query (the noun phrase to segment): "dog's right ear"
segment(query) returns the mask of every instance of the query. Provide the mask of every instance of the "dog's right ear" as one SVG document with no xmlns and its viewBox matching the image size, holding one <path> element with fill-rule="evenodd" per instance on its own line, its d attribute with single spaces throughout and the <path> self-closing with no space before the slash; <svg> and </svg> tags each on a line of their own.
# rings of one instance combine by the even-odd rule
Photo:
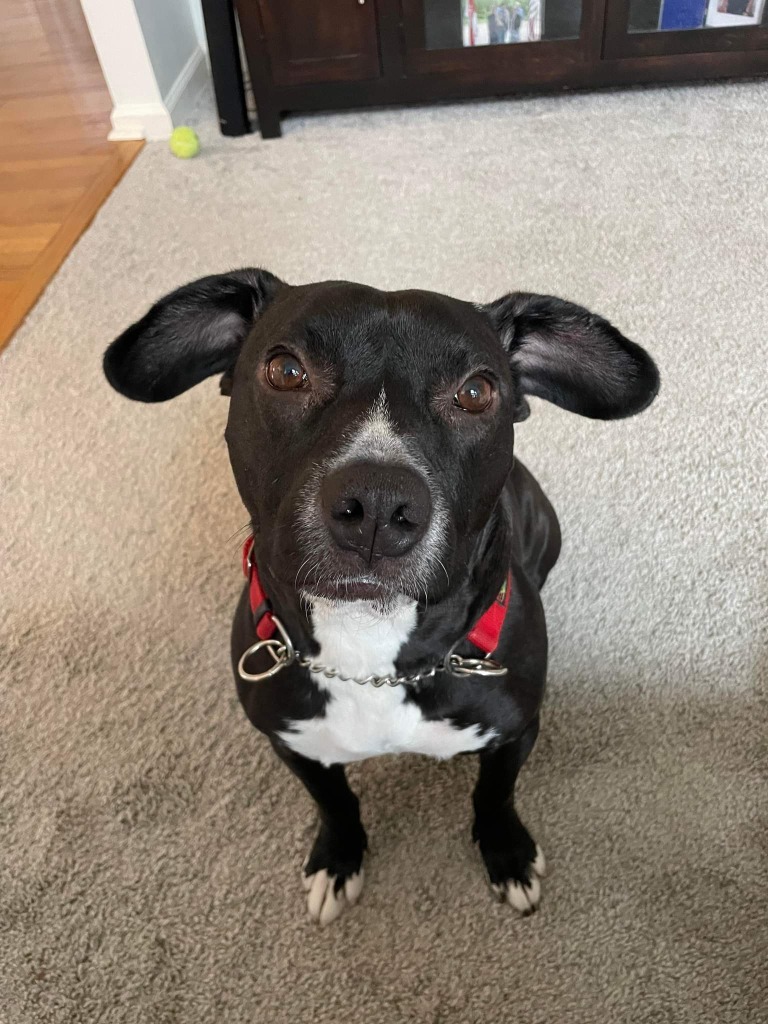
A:
<svg viewBox="0 0 768 1024">
<path fill-rule="evenodd" d="M 252 267 L 225 274 L 205 277 L 182 287 L 157 302 L 143 318 L 129 328 L 108 347 L 103 362 L 105 375 L 115 389 L 131 399 L 147 402 L 159 402 L 175 397 L 212 374 L 223 372 L 222 393 L 227 394 L 232 372 L 241 346 L 252 325 L 272 300 L 283 283 L 269 272 Z"/>
</svg>

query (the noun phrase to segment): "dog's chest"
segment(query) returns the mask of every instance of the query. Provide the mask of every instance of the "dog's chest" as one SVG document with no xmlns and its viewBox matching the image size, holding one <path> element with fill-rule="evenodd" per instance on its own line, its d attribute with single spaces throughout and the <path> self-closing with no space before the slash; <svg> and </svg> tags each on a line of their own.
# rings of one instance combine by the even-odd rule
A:
<svg viewBox="0 0 768 1024">
<path fill-rule="evenodd" d="M 281 739 L 296 752 L 326 765 L 350 762 L 388 753 L 420 753 L 439 758 L 480 749 L 488 743 L 494 734 L 481 731 L 478 725 L 458 729 L 449 720 L 429 721 L 424 718 L 418 705 L 408 700 L 404 686 L 375 686 L 312 675 L 316 684 L 330 696 L 323 716 L 291 722 L 288 729 L 280 733 Z M 416 620 L 416 602 L 404 601 L 390 614 L 382 617 L 368 602 L 351 602 L 340 606 L 317 600 L 313 608 L 313 624 L 315 636 L 321 648 L 316 660 L 354 677 L 393 675 L 398 652 L 414 628 Z"/>
</svg>

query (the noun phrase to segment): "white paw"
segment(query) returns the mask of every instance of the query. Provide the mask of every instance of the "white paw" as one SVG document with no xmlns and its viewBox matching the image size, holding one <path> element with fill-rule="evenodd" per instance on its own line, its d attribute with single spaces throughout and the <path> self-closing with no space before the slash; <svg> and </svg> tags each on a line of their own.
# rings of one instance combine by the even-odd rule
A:
<svg viewBox="0 0 768 1024">
<path fill-rule="evenodd" d="M 309 876 L 302 874 L 302 884 L 308 895 L 307 905 L 310 918 L 322 925 L 329 924 L 340 916 L 346 908 L 353 906 L 357 901 L 362 891 L 364 879 L 364 871 L 361 867 L 359 872 L 348 877 L 338 892 L 335 891 L 336 875 L 329 875 L 325 868 Z"/>
<path fill-rule="evenodd" d="M 509 904 L 522 914 L 532 913 L 539 905 L 541 894 L 541 888 L 538 876 L 534 874 L 529 885 L 511 881 L 507 884 L 506 897 Z"/>
<path fill-rule="evenodd" d="M 538 908 L 541 897 L 541 888 L 540 879 L 546 875 L 546 864 L 543 852 L 537 844 L 535 860 L 531 865 L 531 881 L 527 884 L 511 880 L 503 885 L 494 885 L 493 889 L 501 900 L 505 900 L 516 910 L 525 916 L 532 913 Z"/>
</svg>

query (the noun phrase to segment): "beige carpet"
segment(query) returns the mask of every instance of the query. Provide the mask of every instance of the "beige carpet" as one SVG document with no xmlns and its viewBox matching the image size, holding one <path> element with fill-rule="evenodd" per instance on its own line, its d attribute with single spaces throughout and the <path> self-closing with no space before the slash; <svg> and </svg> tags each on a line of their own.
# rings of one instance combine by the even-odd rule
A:
<svg viewBox="0 0 768 1024">
<path fill-rule="evenodd" d="M 738 1024 L 768 1020 L 766 576 L 768 85 L 742 84 L 328 116 L 290 121 L 283 141 L 225 140 L 206 127 L 199 159 L 175 162 L 161 145 L 147 146 L 0 361 L 0 526 L 2 682 L 0 701 L 0 1020 L 5 1024 L 56 1022 L 396 1024 L 400 1022 Z M 655 354 L 664 380 L 661 397 L 647 415 L 619 424 L 592 423 L 539 403 L 517 434 L 518 452 L 544 484 L 564 524 L 565 553 L 545 592 L 552 641 L 551 684 L 541 740 L 520 785 L 522 813 L 552 865 L 541 913 L 526 921 L 490 900 L 469 835 L 470 758 L 442 765 L 418 758 L 379 759 L 353 769 L 371 839 L 367 890 L 358 909 L 324 932 L 307 923 L 298 875 L 314 826 L 310 804 L 239 711 L 228 663 L 228 622 L 241 585 L 235 531 L 246 521 L 230 478 L 222 435 L 227 407 L 212 381 L 167 406 L 141 407 L 113 395 L 99 374 L 102 349 L 158 295 L 194 276 L 248 263 L 261 264 L 295 282 L 341 275 L 385 287 L 418 286 L 488 300 L 513 286 L 556 292 L 598 309 Z"/>
</svg>

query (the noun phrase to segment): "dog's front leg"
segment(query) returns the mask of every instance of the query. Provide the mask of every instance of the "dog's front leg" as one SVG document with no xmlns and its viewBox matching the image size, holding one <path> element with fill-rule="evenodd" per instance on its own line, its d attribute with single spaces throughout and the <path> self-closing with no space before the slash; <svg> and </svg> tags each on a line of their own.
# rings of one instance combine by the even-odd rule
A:
<svg viewBox="0 0 768 1024">
<path fill-rule="evenodd" d="M 318 834 L 304 866 L 302 880 L 308 895 L 308 908 L 310 916 L 322 925 L 329 923 L 358 900 L 363 885 L 363 856 L 367 846 L 367 837 L 360 819 L 358 798 L 349 786 L 343 766 L 338 764 L 328 767 L 295 753 L 282 744 L 273 743 L 276 753 L 301 781 L 318 806 L 320 821 Z"/>
<path fill-rule="evenodd" d="M 506 900 L 521 913 L 529 914 L 535 911 L 540 899 L 540 878 L 546 873 L 543 853 L 520 820 L 514 808 L 514 787 L 518 774 L 534 745 L 538 732 L 538 716 L 529 725 L 518 740 L 506 744 L 494 750 L 480 753 L 480 771 L 473 797 L 475 816 L 472 836 L 478 844 L 491 885 L 501 900 Z"/>
</svg>

